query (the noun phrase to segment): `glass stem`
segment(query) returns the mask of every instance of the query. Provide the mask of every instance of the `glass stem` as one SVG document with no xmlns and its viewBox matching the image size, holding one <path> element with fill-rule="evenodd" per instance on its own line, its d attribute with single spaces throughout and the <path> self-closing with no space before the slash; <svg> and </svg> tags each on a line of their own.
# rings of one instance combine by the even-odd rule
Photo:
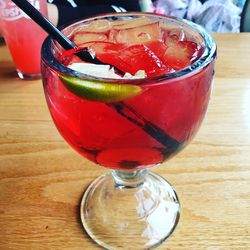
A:
<svg viewBox="0 0 250 250">
<path fill-rule="evenodd" d="M 121 187 L 130 188 L 136 187 L 142 184 L 143 183 L 148 172 L 148 170 L 144 169 L 144 170 L 126 171 L 115 170 L 111 170 L 111 173 L 117 186 Z"/>
</svg>

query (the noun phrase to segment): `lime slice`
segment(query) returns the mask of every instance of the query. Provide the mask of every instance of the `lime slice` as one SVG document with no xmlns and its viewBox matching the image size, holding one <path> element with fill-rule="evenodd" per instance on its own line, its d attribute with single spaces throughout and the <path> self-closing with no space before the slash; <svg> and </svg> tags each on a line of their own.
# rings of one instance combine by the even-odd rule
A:
<svg viewBox="0 0 250 250">
<path fill-rule="evenodd" d="M 139 94 L 142 92 L 142 88 L 140 86 L 128 84 L 116 84 L 96 82 L 92 81 L 88 81 L 74 77 L 59 75 L 59 77 L 62 81 L 67 89 L 75 94 L 80 97 L 93 101 L 103 102 L 108 103 L 121 101 L 125 99 L 130 98 Z"/>
</svg>

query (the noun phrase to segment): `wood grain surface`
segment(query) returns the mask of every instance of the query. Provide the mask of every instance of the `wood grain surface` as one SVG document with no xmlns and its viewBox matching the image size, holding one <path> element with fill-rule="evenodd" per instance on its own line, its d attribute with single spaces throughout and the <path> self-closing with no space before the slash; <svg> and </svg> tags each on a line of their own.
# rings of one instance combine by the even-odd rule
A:
<svg viewBox="0 0 250 250">
<path fill-rule="evenodd" d="M 90 240 L 83 230 L 79 218 L 79 203 L 84 190 L 94 178 L 105 172 L 104 169 L 88 161 L 79 155 L 65 143 L 57 131 L 50 117 L 44 96 L 41 81 L 23 81 L 18 79 L 14 71 L 14 66 L 6 47 L 3 44 L 0 48 L 0 250 L 15 249 L 21 250 L 34 249 L 91 249 L 101 249 Z M 153 170 L 168 179 L 174 186 L 179 196 L 182 208 L 180 222 L 172 237 L 157 249 L 194 249 L 221 250 L 250 249 L 250 33 L 240 34 L 214 34 L 218 47 L 218 57 L 213 92 L 208 112 L 204 122 L 199 132 L 193 141 L 186 149 L 173 159 Z"/>
</svg>

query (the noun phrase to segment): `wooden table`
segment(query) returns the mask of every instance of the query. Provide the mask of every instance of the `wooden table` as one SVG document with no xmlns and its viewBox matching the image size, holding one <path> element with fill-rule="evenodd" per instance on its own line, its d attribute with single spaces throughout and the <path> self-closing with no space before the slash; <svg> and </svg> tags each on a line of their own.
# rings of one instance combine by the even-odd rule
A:
<svg viewBox="0 0 250 250">
<path fill-rule="evenodd" d="M 84 190 L 93 179 L 103 173 L 103 169 L 84 159 L 70 148 L 59 135 L 51 119 L 45 101 L 41 81 L 21 81 L 15 76 L 13 64 L 5 46 L 0 46 L 0 249 L 16 249 L 20 250 L 35 249 L 100 249 L 84 233 L 81 226 L 78 213 L 80 200 Z M 153 170 L 164 176 L 174 185 L 180 198 L 182 208 L 180 222 L 172 237 L 158 249 L 195 249 L 221 250 L 250 249 L 250 33 L 244 34 L 218 34 L 214 35 L 218 45 L 218 57 L 213 93 L 206 118 L 198 134 L 190 145 L 175 158 Z"/>
</svg>

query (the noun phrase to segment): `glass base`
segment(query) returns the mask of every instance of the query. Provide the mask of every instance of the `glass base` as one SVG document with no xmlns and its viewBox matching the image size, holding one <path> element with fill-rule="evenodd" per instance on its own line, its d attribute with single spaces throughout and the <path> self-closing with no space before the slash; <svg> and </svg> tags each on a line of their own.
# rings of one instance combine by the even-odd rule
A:
<svg viewBox="0 0 250 250">
<path fill-rule="evenodd" d="M 41 75 L 40 73 L 36 74 L 27 74 L 23 73 L 19 70 L 18 69 L 16 70 L 18 75 L 20 79 L 25 80 L 30 80 L 41 79 Z"/>
<path fill-rule="evenodd" d="M 133 184 L 131 185 L 124 185 L 120 182 L 117 182 L 117 176 L 113 172 L 118 172 L 118 176 L 120 171 L 112 171 L 112 172 L 101 176 L 94 181 L 88 188 L 85 193 L 81 202 L 80 213 L 83 226 L 90 237 L 98 244 L 106 249 L 149 249 L 159 245 L 171 235 L 177 225 L 179 218 L 180 207 L 177 195 L 169 183 L 157 174 L 150 172 L 147 174 L 142 175 L 144 181 L 139 180 L 138 185 Z M 130 171 L 129 176 L 132 176 Z"/>
</svg>

